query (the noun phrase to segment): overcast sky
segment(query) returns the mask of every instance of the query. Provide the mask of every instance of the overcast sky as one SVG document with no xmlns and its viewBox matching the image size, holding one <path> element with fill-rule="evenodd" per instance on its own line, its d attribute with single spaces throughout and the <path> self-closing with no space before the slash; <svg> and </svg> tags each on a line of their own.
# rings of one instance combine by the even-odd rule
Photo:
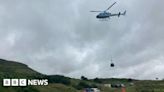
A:
<svg viewBox="0 0 164 92">
<path fill-rule="evenodd" d="M 18 61 L 26 64 L 30 67 L 42 73 L 47 74 L 60 74 L 71 77 L 78 78 L 83 75 L 89 78 L 101 77 L 105 78 L 110 77 L 126 78 L 149 79 L 154 79 L 158 77 L 162 79 L 164 78 L 164 44 L 163 40 L 164 38 L 164 11 L 163 13 L 164 5 L 163 7 L 164 1 L 162 0 L 94 0 L 0 0 L 0 58 Z M 88 11 L 95 10 L 104 10 L 115 1 L 118 3 L 108 11 L 114 13 L 122 12 L 127 9 L 127 16 L 115 17 L 112 18 L 108 21 L 100 21 L 94 17 L 96 17 L 97 13 L 92 13 Z M 110 61 L 112 55 L 116 68 L 110 68 Z"/>
</svg>

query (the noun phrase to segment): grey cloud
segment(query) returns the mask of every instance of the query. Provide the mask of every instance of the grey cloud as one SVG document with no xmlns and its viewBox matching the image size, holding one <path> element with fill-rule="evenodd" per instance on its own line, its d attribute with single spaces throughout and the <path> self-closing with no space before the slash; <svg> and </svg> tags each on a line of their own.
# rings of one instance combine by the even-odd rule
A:
<svg viewBox="0 0 164 92">
<path fill-rule="evenodd" d="M 27 64 L 31 67 L 35 69 L 40 72 L 48 74 L 62 74 L 73 77 L 80 77 L 82 74 L 90 78 L 99 77 L 130 77 L 144 79 L 152 79 L 156 77 L 163 77 L 162 71 L 163 71 L 162 65 L 164 65 L 163 61 L 163 51 L 164 47 L 163 40 L 163 28 L 164 20 L 163 16 L 164 14 L 162 11 L 163 7 L 162 2 L 164 1 L 144 0 L 133 0 L 123 1 L 117 0 L 118 3 L 111 10 L 111 12 L 118 13 L 116 12 L 127 10 L 127 14 L 125 17 L 121 16 L 120 18 L 115 17 L 110 19 L 110 21 L 100 21 L 95 18 L 97 13 L 90 13 L 89 10 L 95 10 L 106 9 L 113 1 L 104 1 L 70 0 L 59 0 L 61 1 L 53 0 L 48 0 L 44 1 L 36 0 L 15 0 L 11 1 L 7 0 L 0 0 L 0 41 L 4 43 L 0 45 L 0 57 L 5 59 L 16 60 Z M 114 68 L 110 68 L 110 57 L 113 56 L 116 67 Z"/>
</svg>

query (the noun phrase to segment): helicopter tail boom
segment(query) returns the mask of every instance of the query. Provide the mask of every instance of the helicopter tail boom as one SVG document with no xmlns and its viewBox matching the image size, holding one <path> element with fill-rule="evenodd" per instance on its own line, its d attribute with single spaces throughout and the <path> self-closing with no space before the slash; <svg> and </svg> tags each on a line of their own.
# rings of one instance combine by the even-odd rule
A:
<svg viewBox="0 0 164 92">
<path fill-rule="evenodd" d="M 126 15 L 126 11 L 122 12 L 124 13 L 119 12 L 118 14 L 112 14 L 109 16 L 116 16 L 120 17 L 120 15 Z"/>
</svg>

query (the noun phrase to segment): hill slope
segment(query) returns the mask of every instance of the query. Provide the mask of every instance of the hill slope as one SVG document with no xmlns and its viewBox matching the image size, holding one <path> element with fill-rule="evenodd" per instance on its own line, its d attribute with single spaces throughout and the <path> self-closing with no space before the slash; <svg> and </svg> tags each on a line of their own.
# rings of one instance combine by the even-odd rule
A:
<svg viewBox="0 0 164 92">
<path fill-rule="evenodd" d="M 50 80 L 50 84 L 47 86 L 36 86 L 20 87 L 3 87 L 2 84 L 2 80 L 5 78 L 10 78 L 8 79 L 13 78 L 11 79 L 16 78 L 18 79 L 19 78 L 36 79 L 36 78 L 43 79 L 49 79 L 49 76 L 45 75 L 42 74 L 35 71 L 27 66 L 27 65 L 13 61 L 11 61 L 0 59 L 0 92 L 76 92 L 76 90 L 72 87 L 67 86 L 60 83 L 60 81 L 57 83 L 52 83 L 56 81 L 51 82 Z M 67 77 L 56 76 L 52 76 L 54 77 L 50 79 L 53 80 L 59 77 L 60 78 L 64 81 L 64 79 Z"/>
<path fill-rule="evenodd" d="M 24 64 L 12 61 L 8 61 L 6 60 L 0 59 L 0 78 L 32 78 L 37 77 L 41 77 L 45 76 L 33 70 L 26 65 Z"/>
</svg>

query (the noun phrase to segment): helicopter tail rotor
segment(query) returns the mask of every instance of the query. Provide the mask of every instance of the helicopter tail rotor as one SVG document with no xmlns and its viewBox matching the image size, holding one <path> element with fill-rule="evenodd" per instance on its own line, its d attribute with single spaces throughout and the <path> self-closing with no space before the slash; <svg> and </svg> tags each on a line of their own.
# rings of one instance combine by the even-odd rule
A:
<svg viewBox="0 0 164 92">
<path fill-rule="evenodd" d="M 118 15 L 119 18 L 121 16 L 119 15 L 124 15 L 125 16 L 126 15 L 126 11 L 122 12 L 124 13 L 119 12 Z"/>
<path fill-rule="evenodd" d="M 123 14 L 121 15 L 126 15 L 126 9 Z"/>
</svg>

